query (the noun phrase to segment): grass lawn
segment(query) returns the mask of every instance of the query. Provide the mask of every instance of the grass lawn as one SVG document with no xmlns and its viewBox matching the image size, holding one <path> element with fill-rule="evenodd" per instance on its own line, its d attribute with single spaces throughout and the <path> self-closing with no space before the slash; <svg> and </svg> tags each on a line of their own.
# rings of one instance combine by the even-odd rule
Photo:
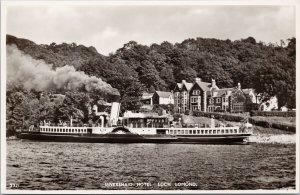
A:
<svg viewBox="0 0 300 195">
<path fill-rule="evenodd" d="M 274 135 L 287 134 L 295 134 L 292 132 L 286 131 L 273 128 L 266 128 L 258 126 L 253 125 L 253 133 L 256 134 L 270 134 Z M 206 117 L 199 117 L 184 115 L 182 115 L 183 121 L 184 123 L 189 124 L 211 124 L 211 119 Z M 290 122 L 287 124 L 294 124 L 295 126 L 295 121 L 296 121 L 295 117 L 259 117 L 261 118 L 256 118 L 254 119 L 265 120 L 272 120 L 272 122 L 277 122 L 275 123 L 282 122 Z M 242 124 L 238 122 L 224 121 L 223 122 L 223 123 L 228 124 L 230 124 L 234 126 L 238 126 Z M 217 124 L 221 123 L 221 121 L 215 119 L 215 124 Z"/>
<path fill-rule="evenodd" d="M 276 123 L 283 124 L 287 125 L 296 126 L 296 117 L 272 117 L 256 116 L 254 116 L 250 118 L 253 118 L 255 120 L 259 120 L 266 121 L 272 123 Z"/>
</svg>

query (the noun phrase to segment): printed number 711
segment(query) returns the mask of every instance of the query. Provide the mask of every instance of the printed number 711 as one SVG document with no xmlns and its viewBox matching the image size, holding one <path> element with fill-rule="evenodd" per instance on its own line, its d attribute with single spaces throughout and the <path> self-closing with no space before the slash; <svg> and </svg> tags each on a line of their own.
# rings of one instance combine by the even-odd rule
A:
<svg viewBox="0 0 300 195">
<path fill-rule="evenodd" d="M 18 188 L 19 186 L 19 184 L 11 183 L 10 184 L 10 188 Z"/>
</svg>

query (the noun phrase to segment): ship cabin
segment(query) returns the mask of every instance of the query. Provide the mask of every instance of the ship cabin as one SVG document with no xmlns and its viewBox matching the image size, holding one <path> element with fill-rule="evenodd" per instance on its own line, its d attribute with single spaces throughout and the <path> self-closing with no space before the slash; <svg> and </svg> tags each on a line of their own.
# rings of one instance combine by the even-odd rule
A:
<svg viewBox="0 0 300 195">
<path fill-rule="evenodd" d="M 156 113 L 133 113 L 129 111 L 129 112 L 124 113 L 124 116 L 122 122 L 124 127 L 125 126 L 131 128 L 160 128 L 169 127 L 169 121 L 168 117 L 164 116 L 160 116 Z"/>
<path fill-rule="evenodd" d="M 123 118 L 123 125 L 128 127 L 131 128 L 164 128 L 169 127 L 169 121 L 167 117 L 131 117 L 129 118 Z"/>
</svg>

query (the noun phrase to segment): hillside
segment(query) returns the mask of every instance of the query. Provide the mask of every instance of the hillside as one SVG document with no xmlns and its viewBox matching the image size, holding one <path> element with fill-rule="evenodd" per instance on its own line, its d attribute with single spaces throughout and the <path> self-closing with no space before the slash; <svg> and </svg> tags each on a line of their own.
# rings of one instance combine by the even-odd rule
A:
<svg viewBox="0 0 300 195">
<path fill-rule="evenodd" d="M 18 48 L 36 59 L 42 59 L 56 67 L 60 67 L 67 64 L 73 66 L 78 70 L 82 70 L 87 74 L 101 78 L 120 90 L 125 86 L 118 86 L 119 79 L 128 81 L 127 85 L 133 81 L 140 88 L 144 87 L 146 91 L 163 90 L 172 90 L 175 84 L 183 79 L 191 82 L 195 76 L 200 77 L 203 81 L 210 82 L 212 78 L 215 78 L 219 87 L 231 87 L 240 82 L 243 88 L 254 88 L 259 92 L 266 93 L 266 97 L 276 95 L 278 96 L 280 106 L 286 104 L 290 107 L 295 107 L 295 46 L 296 42 L 295 38 L 289 39 L 285 46 L 285 42 L 281 42 L 281 46 L 272 44 L 267 45 L 261 42 L 257 43 L 255 39 L 251 37 L 237 41 L 199 38 L 185 40 L 181 43 L 172 44 L 166 41 L 160 44 L 153 44 L 149 46 L 139 44 L 133 41 L 127 43 L 113 54 L 109 56 L 104 56 L 98 53 L 95 48 L 81 45 L 63 43 L 63 44 L 38 45 L 31 41 L 7 35 L 7 44 L 15 44 Z"/>
</svg>

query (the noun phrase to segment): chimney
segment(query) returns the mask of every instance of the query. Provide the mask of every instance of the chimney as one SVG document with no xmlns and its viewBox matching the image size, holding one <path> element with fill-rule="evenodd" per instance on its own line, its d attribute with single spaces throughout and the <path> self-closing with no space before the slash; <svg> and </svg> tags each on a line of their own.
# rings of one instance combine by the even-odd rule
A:
<svg viewBox="0 0 300 195">
<path fill-rule="evenodd" d="M 212 87 L 212 88 L 216 88 L 216 82 L 213 78 L 211 83 Z"/>
<path fill-rule="evenodd" d="M 241 90 L 241 85 L 242 84 L 238 83 L 238 90 Z"/>
<path fill-rule="evenodd" d="M 201 82 L 202 81 L 201 78 L 196 77 L 195 80 L 195 82 Z"/>
<path fill-rule="evenodd" d="M 211 117 L 211 128 L 215 128 L 215 120 L 213 114 Z"/>
</svg>

